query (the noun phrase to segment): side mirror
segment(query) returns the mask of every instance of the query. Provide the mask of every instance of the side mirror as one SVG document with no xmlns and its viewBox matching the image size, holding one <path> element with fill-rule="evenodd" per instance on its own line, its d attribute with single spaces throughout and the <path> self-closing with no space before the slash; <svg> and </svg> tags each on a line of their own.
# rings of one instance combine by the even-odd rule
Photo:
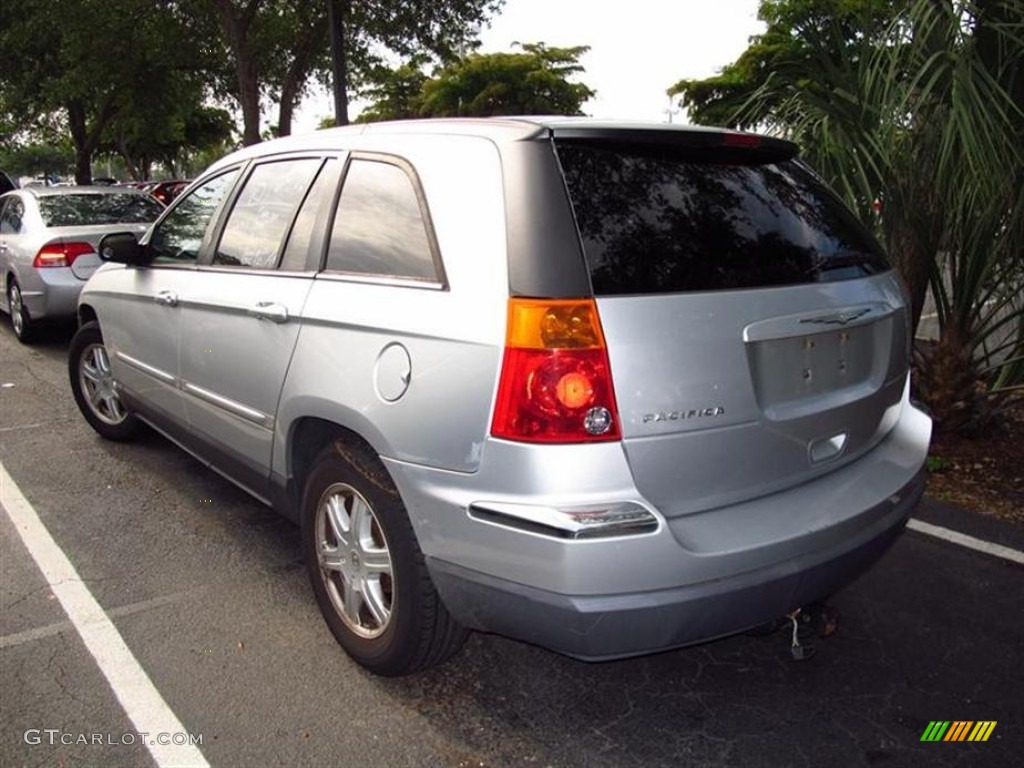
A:
<svg viewBox="0 0 1024 768">
<path fill-rule="evenodd" d="M 107 234 L 99 241 L 98 254 L 102 261 L 125 264 L 141 264 L 144 260 L 144 249 L 138 242 L 135 235 L 129 232 Z"/>
</svg>

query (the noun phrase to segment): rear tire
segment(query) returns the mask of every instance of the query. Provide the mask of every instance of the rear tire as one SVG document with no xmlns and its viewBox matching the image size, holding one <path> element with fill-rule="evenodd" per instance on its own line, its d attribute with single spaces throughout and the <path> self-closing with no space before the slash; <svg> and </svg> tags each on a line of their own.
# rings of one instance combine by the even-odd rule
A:
<svg viewBox="0 0 1024 768">
<path fill-rule="evenodd" d="M 368 447 L 352 445 L 338 440 L 321 452 L 306 480 L 302 511 L 302 543 L 313 591 L 324 617 L 336 640 L 356 662 L 380 676 L 399 676 L 414 673 L 443 662 L 459 650 L 468 633 L 448 613 L 432 583 L 402 500 L 385 467 Z"/>
<path fill-rule="evenodd" d="M 138 419 L 121 403 L 119 388 L 110 368 L 109 358 L 98 323 L 94 321 L 85 324 L 77 331 L 70 344 L 68 361 L 71 388 L 77 404 L 85 419 L 96 432 L 106 439 L 116 441 L 128 441 L 136 435 L 140 426 Z"/>
<path fill-rule="evenodd" d="M 7 293 L 9 312 L 9 317 L 12 329 L 17 339 L 22 343 L 27 344 L 31 342 L 34 328 L 27 310 L 24 305 L 18 282 L 12 277 L 7 288 Z"/>
</svg>

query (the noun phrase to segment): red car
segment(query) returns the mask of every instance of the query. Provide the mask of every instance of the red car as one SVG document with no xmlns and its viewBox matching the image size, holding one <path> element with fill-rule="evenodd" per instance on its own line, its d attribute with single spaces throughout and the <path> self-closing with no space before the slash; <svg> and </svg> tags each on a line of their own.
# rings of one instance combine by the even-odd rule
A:
<svg viewBox="0 0 1024 768">
<path fill-rule="evenodd" d="M 191 180 L 166 180 L 159 182 L 149 190 L 149 194 L 156 198 L 165 205 L 169 204 L 179 194 L 191 183 Z"/>
</svg>

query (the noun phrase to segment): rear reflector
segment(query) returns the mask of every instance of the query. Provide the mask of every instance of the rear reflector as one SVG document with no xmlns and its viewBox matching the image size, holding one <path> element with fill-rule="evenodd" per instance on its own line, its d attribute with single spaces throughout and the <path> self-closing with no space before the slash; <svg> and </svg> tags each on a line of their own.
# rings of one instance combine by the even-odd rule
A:
<svg viewBox="0 0 1024 768">
<path fill-rule="evenodd" d="M 70 267 L 79 256 L 95 252 L 94 246 L 87 242 L 73 242 L 54 242 L 44 245 L 38 252 L 33 261 L 33 268 Z"/>
<path fill-rule="evenodd" d="M 510 299 L 507 338 L 492 427 L 493 436 L 518 441 L 548 443 L 564 443 L 618 440 L 620 433 L 609 362 L 596 306 L 593 300 L 542 300 Z"/>
<path fill-rule="evenodd" d="M 603 506 L 584 508 L 562 508 L 490 502 L 474 502 L 467 508 L 470 518 L 520 531 L 565 539 L 581 540 L 647 534 L 657 532 L 659 525 L 658 519 L 648 510 L 633 502 L 621 502 Z"/>
</svg>

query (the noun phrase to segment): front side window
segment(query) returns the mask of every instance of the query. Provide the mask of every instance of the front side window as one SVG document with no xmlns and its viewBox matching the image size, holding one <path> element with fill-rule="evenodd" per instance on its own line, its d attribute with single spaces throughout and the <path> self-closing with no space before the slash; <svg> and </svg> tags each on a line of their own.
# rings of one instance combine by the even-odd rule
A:
<svg viewBox="0 0 1024 768">
<path fill-rule="evenodd" d="M 233 169 L 207 181 L 186 196 L 179 199 L 174 207 L 154 231 L 149 243 L 154 263 L 177 264 L 195 263 L 206 231 L 216 211 L 238 174 L 238 169 Z"/>
<path fill-rule="evenodd" d="M 213 258 L 214 265 L 269 269 L 275 268 L 282 243 L 299 205 L 322 162 L 318 157 L 265 163 L 257 166 L 248 178 L 231 211 Z"/>
<path fill-rule="evenodd" d="M 439 280 L 423 211 L 412 179 L 401 167 L 387 162 L 357 159 L 352 161 L 345 178 L 333 227 L 326 265 L 326 269 L 347 273 L 435 281 Z"/>
</svg>

